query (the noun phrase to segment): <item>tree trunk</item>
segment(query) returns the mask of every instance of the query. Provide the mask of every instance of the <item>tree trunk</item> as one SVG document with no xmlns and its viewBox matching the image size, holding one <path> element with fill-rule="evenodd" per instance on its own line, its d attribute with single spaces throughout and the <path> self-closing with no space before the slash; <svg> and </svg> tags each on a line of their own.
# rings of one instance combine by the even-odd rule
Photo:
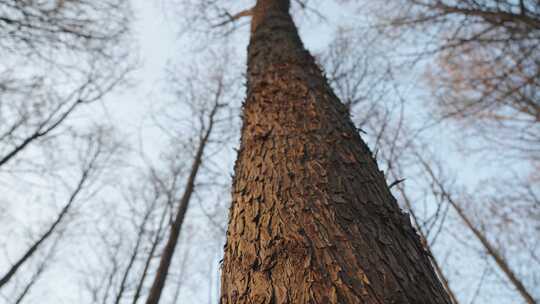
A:
<svg viewBox="0 0 540 304">
<path fill-rule="evenodd" d="M 200 140 L 192 165 L 184 191 L 179 203 L 176 216 L 170 228 L 170 233 L 165 247 L 163 251 L 157 271 L 147 299 L 146 304 L 158 304 L 160 300 L 167 278 L 172 261 L 176 246 L 178 242 L 183 223 L 186 215 L 191 197 L 195 190 L 195 181 L 199 170 L 202 164 L 204 151 L 209 140 L 212 131 L 216 113 L 220 105 L 218 103 L 221 92 L 221 84 L 220 84 L 216 98 L 215 104 L 209 116 L 209 125 L 206 130 L 203 130 L 203 135 Z"/>
<path fill-rule="evenodd" d="M 446 303 L 450 301 L 434 272 L 408 217 L 402 214 L 371 154 L 352 123 L 346 108 L 333 93 L 311 55 L 305 50 L 289 13 L 289 0 L 259 0 L 253 10 L 252 35 L 248 53 L 247 99 L 244 105 L 244 124 L 233 184 L 233 198 L 222 272 L 222 303 Z"/>
<path fill-rule="evenodd" d="M 436 187 L 438 192 L 447 199 L 447 200 L 457 213 L 460 219 L 464 222 L 466 226 L 480 242 L 488 255 L 492 257 L 497 265 L 523 299 L 528 304 L 536 304 L 537 302 L 522 281 L 513 270 L 507 260 L 499 251 L 495 246 L 488 238 L 485 233 L 476 227 L 458 202 L 455 201 L 453 196 L 448 192 L 446 187 L 436 175 L 430 166 L 421 156 L 417 154 L 418 160 L 422 165 L 432 180 L 432 184 Z"/>
<path fill-rule="evenodd" d="M 68 214 L 71 208 L 79 195 L 84 188 L 88 181 L 90 171 L 93 166 L 94 158 L 90 166 L 86 169 L 84 171 L 76 187 L 71 194 L 66 205 L 62 208 L 61 212 L 57 215 L 56 219 L 49 227 L 24 253 L 9 269 L 0 279 L 0 289 L 2 288 L 12 279 L 22 266 L 26 264 L 40 248 L 53 234 Z"/>
</svg>

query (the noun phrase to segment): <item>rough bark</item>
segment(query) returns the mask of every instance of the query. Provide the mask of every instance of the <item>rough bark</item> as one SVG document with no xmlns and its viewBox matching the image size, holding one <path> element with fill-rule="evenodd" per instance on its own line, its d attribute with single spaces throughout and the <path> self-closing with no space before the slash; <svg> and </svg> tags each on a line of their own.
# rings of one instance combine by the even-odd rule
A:
<svg viewBox="0 0 540 304">
<path fill-rule="evenodd" d="M 248 51 L 247 98 L 245 102 L 241 143 L 233 183 L 233 197 L 223 263 L 221 303 L 451 303 L 437 278 L 408 216 L 402 214 L 371 154 L 352 123 L 346 108 L 333 93 L 311 55 L 304 48 L 289 13 L 289 0 L 259 0 L 253 11 L 252 36 Z"/>
</svg>

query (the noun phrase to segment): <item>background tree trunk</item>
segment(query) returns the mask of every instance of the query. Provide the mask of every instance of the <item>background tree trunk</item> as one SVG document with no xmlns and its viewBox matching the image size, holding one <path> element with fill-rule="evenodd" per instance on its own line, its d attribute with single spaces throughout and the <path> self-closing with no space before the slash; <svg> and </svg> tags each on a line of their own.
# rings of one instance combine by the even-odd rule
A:
<svg viewBox="0 0 540 304">
<path fill-rule="evenodd" d="M 165 285 L 174 254 L 180 235 L 183 223 L 185 219 L 191 198 L 195 190 L 195 183 L 198 173 L 203 161 L 203 156 L 212 132 L 214 123 L 215 116 L 220 106 L 218 102 L 221 95 L 221 82 L 216 95 L 215 103 L 209 115 L 209 125 L 206 130 L 202 130 L 200 141 L 195 155 L 182 198 L 180 200 L 177 213 L 173 222 L 170 228 L 170 234 L 162 254 L 158 268 L 151 288 L 147 299 L 146 304 L 158 304 Z"/>
<path fill-rule="evenodd" d="M 289 13 L 289 0 L 259 0 L 253 11 L 252 35 L 248 53 L 248 91 L 245 106 L 241 145 L 235 168 L 232 206 L 222 271 L 222 303 L 451 303 L 434 272 L 407 215 L 402 214 L 371 154 L 352 123 L 347 109 L 333 93 L 311 55 L 304 48 Z"/>
</svg>

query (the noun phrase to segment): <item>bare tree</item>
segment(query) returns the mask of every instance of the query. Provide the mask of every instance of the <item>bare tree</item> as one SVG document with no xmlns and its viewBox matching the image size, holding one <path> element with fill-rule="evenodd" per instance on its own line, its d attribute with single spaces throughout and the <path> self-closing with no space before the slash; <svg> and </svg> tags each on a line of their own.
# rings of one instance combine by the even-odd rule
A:
<svg viewBox="0 0 540 304">
<path fill-rule="evenodd" d="M 130 12 L 127 2 L 122 0 L 94 1 L 68 1 L 46 2 L 5 0 L 0 2 L 0 15 L 1 55 L 6 59 L 0 66 L 0 167 L 5 171 L 5 165 L 27 148 L 39 140 L 58 136 L 58 130 L 74 112 L 92 102 L 100 99 L 122 80 L 131 63 L 124 60 L 125 52 L 120 50 L 117 45 L 127 46 L 127 38 Z"/>
<path fill-rule="evenodd" d="M 417 133 L 402 124 L 398 129 L 387 127 L 379 142 L 381 146 L 379 156 L 387 166 L 389 182 L 396 181 L 390 185 L 395 187 L 400 201 L 404 203 L 411 215 L 425 247 L 431 254 L 434 267 L 453 301 L 458 303 L 458 296 L 463 297 L 463 294 L 455 294 L 451 288 L 449 278 L 444 274 L 454 270 L 452 265 L 442 266 L 431 248 L 437 241 L 443 252 L 455 246 L 450 244 L 441 234 L 472 235 L 475 246 L 480 245 L 480 260 L 486 260 L 486 266 L 491 258 L 502 274 L 501 285 L 518 293 L 526 303 L 536 303 L 530 286 L 534 286 L 534 271 L 517 273 L 519 263 L 528 262 L 531 270 L 540 265 L 534 262 L 534 257 L 539 248 L 533 239 L 537 239 L 537 209 L 534 205 L 537 190 L 527 182 L 515 183 L 510 186 L 510 191 L 492 180 L 478 185 L 481 190 L 466 194 L 454 186 L 448 175 L 443 174 L 446 165 L 431 156 L 430 150 L 420 144 L 423 138 L 411 138 L 410 134 Z M 494 285 L 482 287 L 485 273 L 479 279 L 473 299 L 477 297 L 481 290 L 487 292 Z M 419 188 L 413 199 L 404 185 L 416 183 Z M 458 222 L 457 227 L 448 227 L 448 217 L 455 217 Z M 398 152 L 393 155 L 388 152 L 393 150 Z M 496 187 L 497 191 L 485 188 Z M 397 132 L 399 136 L 393 136 L 393 132 Z M 418 216 L 417 211 L 424 215 Z M 514 194 L 519 189 L 519 194 Z"/>
<path fill-rule="evenodd" d="M 160 255 L 161 256 L 159 266 L 156 271 L 152 286 L 147 297 L 146 303 L 158 304 L 163 293 L 173 259 L 190 204 L 202 189 L 209 188 L 214 193 L 219 185 L 219 175 L 213 174 L 210 164 L 217 151 L 221 150 L 231 136 L 230 132 L 232 129 L 224 124 L 230 120 L 227 108 L 231 109 L 234 103 L 230 101 L 236 89 L 236 78 L 226 74 L 230 69 L 226 50 L 219 59 L 215 53 L 210 52 L 205 58 L 207 63 L 211 61 L 214 67 L 213 71 L 204 72 L 201 66 L 191 66 L 189 75 L 179 74 L 177 70 L 170 70 L 169 75 L 170 85 L 173 93 L 179 102 L 190 108 L 195 121 L 190 128 L 193 135 L 190 145 L 194 147 L 191 158 L 191 164 L 184 164 L 190 169 L 186 171 L 186 181 L 182 188 L 182 194 L 171 203 L 176 209 L 170 228 L 167 242 Z M 172 123 L 181 122 L 169 114 Z M 204 173 L 206 182 L 197 182 Z M 217 184 L 213 185 L 211 180 L 215 180 Z M 172 140 L 177 140 L 178 136 L 174 136 Z M 167 130 L 163 125 L 161 130 Z M 195 242 L 195 238 L 190 238 Z M 178 298 L 178 294 L 173 297 Z"/>
<path fill-rule="evenodd" d="M 221 45 L 216 54 L 231 64 L 222 43 L 248 29 L 251 20 L 251 42 L 248 50 L 247 99 L 242 108 L 244 125 L 233 185 L 233 203 L 223 266 L 221 302 L 291 301 L 371 302 L 457 303 L 465 298 L 461 281 L 452 276 L 458 269 L 445 263 L 452 247 L 464 247 L 478 253 L 478 281 L 466 287 L 472 303 L 484 297 L 495 276 L 505 286 L 516 290 L 529 303 L 534 303 L 534 275 L 520 271 L 518 263 L 539 261 L 534 232 L 538 222 L 537 176 L 518 171 L 515 184 L 503 183 L 495 178 L 476 191 L 464 191 L 465 184 L 454 187 L 440 173 L 447 165 L 432 159 L 418 134 L 436 133 L 438 127 L 422 128 L 431 123 L 412 118 L 411 112 L 425 114 L 400 91 L 404 73 L 381 45 L 386 37 L 359 24 L 339 29 L 329 49 L 319 54 L 317 64 L 302 46 L 290 17 L 289 7 L 325 19 L 313 1 L 259 0 L 252 9 L 242 10 L 254 1 L 202 1 L 181 0 L 183 29 L 191 35 L 202 32 Z M 236 104 L 225 92 L 230 86 L 220 67 L 213 59 L 204 61 L 200 70 L 174 66 L 173 89 L 179 109 L 165 106 L 155 120 L 159 130 L 151 140 L 167 139 L 165 151 L 154 147 L 118 179 L 96 209 L 88 212 L 81 238 L 89 237 L 94 256 L 86 251 L 80 259 L 84 286 L 93 303 L 152 303 L 185 301 L 198 283 L 189 271 L 205 272 L 204 284 L 213 284 L 216 276 L 206 274 L 208 263 L 212 274 L 217 263 L 202 261 L 207 252 L 199 247 L 204 222 L 216 235 L 211 242 L 220 243 L 226 222 L 222 206 L 230 202 L 219 194 L 228 187 L 229 162 L 225 161 L 223 149 L 232 145 Z M 125 1 L 113 0 L 100 2 L 70 1 L 0 1 L 8 13 L 0 16 L 0 32 L 13 39 L 0 42 L 8 63 L 0 64 L 0 177 L 12 183 L 29 172 L 50 183 L 66 163 L 61 152 L 69 134 L 83 132 L 98 103 L 124 80 L 123 49 L 110 42 L 117 39 L 123 47 L 129 14 Z M 396 0 L 385 4 L 406 8 L 397 15 L 384 15 L 401 39 L 418 38 L 416 45 L 403 44 L 403 51 L 418 51 L 414 58 L 429 59 L 425 75 L 437 101 L 435 116 L 468 124 L 481 134 L 483 147 L 500 144 L 536 163 L 538 137 L 530 100 L 537 103 L 536 74 L 537 4 L 531 1 L 450 1 Z M 25 285 L 13 292 L 16 303 L 24 300 L 52 261 L 47 255 L 31 272 L 16 271 Z M 74 202 L 64 216 L 63 210 L 35 247 L 44 252 L 73 209 Z M 38 260 L 36 248 L 22 265 Z M 108 25 L 95 28 L 93 20 Z M 401 215 L 398 204 L 409 212 Z M 375 148 L 372 154 L 363 141 Z M 208 302 L 214 300 L 211 287 Z M 326 71 L 326 80 L 318 64 Z M 86 182 L 80 191 L 88 191 Z"/>
<path fill-rule="evenodd" d="M 220 106 L 219 101 L 221 97 L 223 88 L 223 83 L 219 82 L 215 95 L 214 104 L 208 118 L 208 126 L 203 130 L 199 139 L 199 144 L 196 151 L 187 181 L 185 186 L 184 193 L 178 203 L 178 209 L 171 227 L 168 241 L 162 253 L 159 266 L 151 289 L 146 304 L 158 304 L 164 288 L 169 270 L 182 227 L 191 198 L 195 189 L 195 181 L 203 160 L 204 151 L 213 129 L 215 121 L 215 117 Z"/>
<path fill-rule="evenodd" d="M 205 208 L 215 202 L 204 202 L 209 193 L 217 194 L 227 173 L 219 168 L 219 153 L 230 143 L 231 131 L 236 129 L 231 126 L 231 109 L 235 103 L 228 101 L 238 88 L 236 78 L 225 73 L 227 58 L 218 58 L 210 54 L 202 59 L 207 63 L 212 59 L 215 68 L 211 71 L 202 70 L 197 63 L 191 62 L 187 69 L 171 68 L 168 77 L 166 90 L 171 93 L 170 98 L 159 104 L 159 108 L 150 110 L 155 135 L 167 139 L 165 150 L 157 150 L 153 147 L 147 150 L 143 141 L 139 150 L 143 164 L 134 166 L 137 173 L 127 188 L 120 185 L 117 190 L 122 193 L 119 206 L 106 203 L 103 216 L 108 224 L 98 224 L 101 229 L 96 239 L 95 256 L 103 262 L 98 263 L 107 267 L 91 265 L 90 270 L 82 269 L 84 287 L 95 303 L 138 303 L 142 300 L 151 301 L 166 297 L 163 301 L 179 298 L 185 286 L 182 277 L 190 275 L 193 282 L 193 273 L 188 274 L 187 252 L 197 250 L 203 231 L 186 232 L 186 224 L 203 226 L 208 222 L 213 226 L 215 218 Z M 187 207 L 191 210 L 201 208 L 201 212 L 189 212 L 196 216 L 203 216 L 203 220 L 190 218 Z M 188 207 L 194 201 L 200 202 L 199 206 Z M 225 205 L 227 201 L 216 201 L 215 205 Z M 180 244 L 189 244 L 192 249 L 183 246 L 178 248 Z M 165 283 L 174 289 L 165 288 Z M 126 216 L 124 209 L 129 209 Z M 180 265 L 181 272 L 175 265 Z"/>
<path fill-rule="evenodd" d="M 386 57 L 381 44 L 382 40 L 374 31 L 351 28 L 338 28 L 335 37 L 321 53 L 318 58 L 326 73 L 326 77 L 338 96 L 342 99 L 344 104 L 353 112 L 361 117 L 354 117 L 360 127 L 378 110 L 386 105 L 389 93 L 393 88 L 394 82 L 391 61 Z M 361 107 L 362 111 L 353 111 Z"/>
<path fill-rule="evenodd" d="M 495 262 L 507 278 L 510 283 L 521 296 L 526 303 L 532 304 L 536 303 L 536 301 L 531 293 L 521 279 L 517 275 L 510 265 L 509 261 L 503 255 L 497 247 L 489 239 L 485 232 L 474 223 L 473 222 L 470 215 L 465 210 L 455 199 L 453 195 L 448 190 L 444 183 L 434 170 L 432 166 L 419 154 L 417 154 L 417 158 L 426 172 L 433 182 L 434 192 L 439 194 L 450 204 L 464 224 L 481 244 L 485 251 Z"/>
<path fill-rule="evenodd" d="M 61 238 L 61 234 L 53 243 L 51 247 L 47 251 L 47 252 L 40 262 L 36 270 L 32 275 L 29 280 L 24 287 L 22 291 L 16 298 L 14 302 L 16 304 L 22 303 L 24 299 L 28 296 L 34 286 L 46 271 L 48 267 L 52 264 L 53 259 L 56 249 L 58 243 Z"/>
<path fill-rule="evenodd" d="M 531 160 L 538 166 L 540 108 L 539 93 L 540 52 L 538 48 L 540 44 L 540 4 L 536 1 L 521 1 L 499 0 L 493 1 L 397 0 L 392 2 L 394 9 L 387 9 L 381 14 L 388 31 L 400 36 L 404 42 L 411 38 L 419 47 L 411 46 L 416 59 L 430 60 L 427 73 L 436 102 L 435 110 L 440 118 L 451 118 L 478 128 L 478 135 L 484 136 L 490 144 L 495 143 Z"/>
<path fill-rule="evenodd" d="M 21 269 L 25 265 L 33 258 L 41 247 L 50 239 L 55 238 L 54 236 L 67 221 L 70 213 L 77 203 L 87 200 L 98 190 L 93 187 L 102 172 L 111 166 L 110 162 L 120 147 L 116 141 L 111 136 L 111 130 L 101 127 L 97 127 L 96 131 L 92 130 L 87 135 L 76 135 L 75 139 L 73 143 L 82 147 L 76 162 L 79 167 L 79 175 L 74 184 L 66 181 L 66 186 L 69 192 L 66 202 L 57 215 L 54 221 L 47 226 L 44 232 L 35 240 L 31 244 L 15 261 L 0 278 L 0 289 L 10 282 Z M 40 265 L 33 279 L 30 280 L 32 284 L 27 285 L 30 287 L 37 278 L 41 275 L 47 262 L 47 260 Z M 23 296 L 28 291 L 24 291 Z"/>
<path fill-rule="evenodd" d="M 3 59 L 0 65 L 0 179 L 4 182 L 0 186 L 7 202 L 16 201 L 22 207 L 25 199 L 32 200 L 45 196 L 52 196 L 51 205 L 61 204 L 60 197 L 63 192 L 58 186 L 66 186 L 70 192 L 64 205 L 54 219 L 16 260 L 1 265 L 7 267 L 0 280 L 0 287 L 5 287 L 17 274 L 23 276 L 32 271 L 19 271 L 40 252 L 48 247 L 46 243 L 55 237 L 81 203 L 98 190 L 94 188 L 98 183 L 99 173 L 105 170 L 114 154 L 119 152 L 118 146 L 102 120 L 97 123 L 100 127 L 94 128 L 96 115 L 90 106 L 100 101 L 123 81 L 133 62 L 127 54 L 131 50 L 128 32 L 131 14 L 128 1 L 119 0 L 93 1 L 26 1 L 4 0 L 0 2 L 0 54 Z M 50 262 L 43 262 L 37 269 L 30 282 L 35 282 Z M 86 149 L 78 159 L 72 159 L 78 148 L 77 144 Z M 11 190 L 25 186 L 31 190 L 17 193 Z M 20 302 L 28 292 L 29 288 L 20 295 Z M 69 176 L 75 171 L 80 176 Z M 48 203 L 40 200 L 40 206 Z M 14 254 L 8 250 L 7 256 Z M 37 213 L 32 217 L 39 218 Z"/>
</svg>

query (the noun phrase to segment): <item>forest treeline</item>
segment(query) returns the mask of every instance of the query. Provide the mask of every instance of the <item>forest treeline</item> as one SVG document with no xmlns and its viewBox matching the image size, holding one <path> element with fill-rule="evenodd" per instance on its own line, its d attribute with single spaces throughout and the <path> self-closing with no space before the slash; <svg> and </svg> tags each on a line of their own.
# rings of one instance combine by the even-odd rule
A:
<svg viewBox="0 0 540 304">
<path fill-rule="evenodd" d="M 0 271 L 0 303 L 345 303 L 537 303 L 540 299 L 540 4 L 537 0 L 394 0 L 384 1 L 252 0 L 246 1 L 174 0 L 156 4 L 178 32 L 179 55 L 169 59 L 159 85 L 126 108 L 114 106 L 116 99 L 142 85 L 135 75 L 140 68 L 136 2 L 125 0 L 0 0 Z M 303 41 L 314 32 L 329 37 L 325 47 L 307 50 Z M 149 104 L 139 122 L 129 110 Z"/>
</svg>

